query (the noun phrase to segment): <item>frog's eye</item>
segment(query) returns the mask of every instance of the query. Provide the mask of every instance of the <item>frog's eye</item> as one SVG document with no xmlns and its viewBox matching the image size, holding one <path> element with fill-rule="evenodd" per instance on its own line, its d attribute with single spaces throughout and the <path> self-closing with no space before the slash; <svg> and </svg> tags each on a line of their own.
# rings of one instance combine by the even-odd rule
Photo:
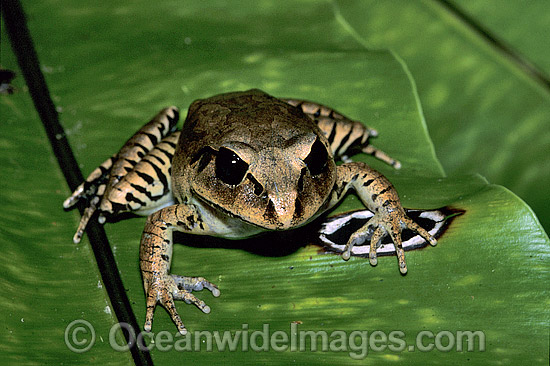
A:
<svg viewBox="0 0 550 366">
<path fill-rule="evenodd" d="M 305 163 L 311 175 L 314 176 L 318 175 L 323 172 L 327 164 L 328 154 L 325 146 L 317 138 L 312 146 L 309 154 L 304 160 Z"/>
<path fill-rule="evenodd" d="M 248 164 L 241 159 L 236 153 L 224 147 L 221 147 L 218 152 L 216 158 L 216 162 L 215 172 L 217 177 L 225 183 L 231 185 L 237 185 L 242 181 L 248 169 Z"/>
</svg>

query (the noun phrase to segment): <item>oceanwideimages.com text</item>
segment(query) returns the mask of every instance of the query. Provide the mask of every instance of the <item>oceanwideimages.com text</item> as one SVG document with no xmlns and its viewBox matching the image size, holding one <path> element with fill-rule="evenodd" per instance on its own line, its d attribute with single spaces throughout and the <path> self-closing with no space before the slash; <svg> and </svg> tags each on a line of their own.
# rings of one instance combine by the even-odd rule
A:
<svg viewBox="0 0 550 366">
<path fill-rule="evenodd" d="M 485 351 L 486 339 L 483 331 L 459 330 L 451 331 L 443 330 L 435 332 L 428 330 L 419 331 L 411 339 L 404 331 L 358 330 L 308 330 L 298 323 L 291 323 L 286 330 L 272 330 L 269 323 L 263 324 L 261 329 L 251 329 L 248 324 L 242 324 L 241 329 L 217 331 L 196 330 L 185 335 L 163 331 L 155 333 L 136 332 L 131 326 L 125 323 L 117 323 L 109 330 L 108 341 L 113 349 L 123 352 L 132 347 L 138 347 L 143 350 L 190 352 L 265 352 L 269 351 L 282 352 L 344 352 L 354 359 L 365 359 L 370 352 L 481 352 Z M 67 326 L 65 333 L 65 343 L 72 352 L 83 353 L 92 348 L 96 340 L 95 330 L 89 322 L 80 319 L 72 322 Z M 124 332 L 129 339 L 129 343 L 121 343 L 120 332 Z"/>
</svg>

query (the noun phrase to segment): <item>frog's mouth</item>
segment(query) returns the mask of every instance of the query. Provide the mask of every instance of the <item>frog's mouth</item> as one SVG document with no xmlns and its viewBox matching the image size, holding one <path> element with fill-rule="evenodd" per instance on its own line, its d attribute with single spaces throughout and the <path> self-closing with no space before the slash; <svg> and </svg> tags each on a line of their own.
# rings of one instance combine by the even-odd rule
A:
<svg viewBox="0 0 550 366">
<path fill-rule="evenodd" d="M 250 220 L 226 209 L 218 204 L 207 199 L 191 189 L 193 195 L 190 203 L 195 206 L 202 217 L 203 221 L 207 222 L 210 228 L 211 235 L 231 239 L 242 239 L 250 237 L 269 230 L 269 229 Z"/>
<path fill-rule="evenodd" d="M 194 203 L 201 212 L 202 215 L 207 215 L 216 225 L 225 226 L 229 229 L 240 226 L 238 222 L 245 223 L 261 231 L 274 230 L 286 230 L 298 227 L 308 223 L 318 216 L 307 217 L 295 215 L 301 213 L 299 208 L 293 202 L 293 209 L 283 213 L 281 207 L 278 213 L 275 204 L 280 207 L 286 203 L 275 202 L 270 198 L 256 199 L 261 204 L 245 206 L 241 204 L 232 205 L 222 204 L 213 201 L 207 198 L 191 187 L 191 191 L 196 199 Z M 280 219 L 280 213 L 286 214 L 286 219 Z M 238 208 L 233 210 L 230 208 Z"/>
</svg>

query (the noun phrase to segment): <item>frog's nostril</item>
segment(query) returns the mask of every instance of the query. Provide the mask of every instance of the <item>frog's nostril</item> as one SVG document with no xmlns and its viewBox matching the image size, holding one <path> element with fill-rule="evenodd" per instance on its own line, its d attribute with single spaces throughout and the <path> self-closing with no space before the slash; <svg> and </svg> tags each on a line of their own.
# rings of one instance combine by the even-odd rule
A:
<svg viewBox="0 0 550 366">
<path fill-rule="evenodd" d="M 295 203 L 297 198 L 295 193 L 288 193 L 280 195 L 269 194 L 269 201 L 267 205 L 266 210 L 264 213 L 264 219 L 276 225 L 277 229 L 287 229 L 291 227 L 295 211 Z"/>
<path fill-rule="evenodd" d="M 271 223 L 273 223 L 277 222 L 277 217 L 274 205 L 272 200 L 270 199 L 267 206 L 263 216 L 265 220 Z"/>
</svg>

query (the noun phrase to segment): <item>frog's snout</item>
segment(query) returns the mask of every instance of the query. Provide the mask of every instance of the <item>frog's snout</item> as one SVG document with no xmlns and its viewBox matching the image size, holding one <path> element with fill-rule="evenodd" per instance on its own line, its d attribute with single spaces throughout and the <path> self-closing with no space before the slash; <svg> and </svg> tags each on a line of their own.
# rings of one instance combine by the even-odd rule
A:
<svg viewBox="0 0 550 366">
<path fill-rule="evenodd" d="M 275 223 L 278 230 L 285 230 L 291 228 L 293 225 L 293 221 L 296 210 L 296 202 L 297 196 L 296 192 L 287 192 L 283 194 L 269 194 L 268 196 L 269 202 L 265 214 L 270 221 Z"/>
</svg>

